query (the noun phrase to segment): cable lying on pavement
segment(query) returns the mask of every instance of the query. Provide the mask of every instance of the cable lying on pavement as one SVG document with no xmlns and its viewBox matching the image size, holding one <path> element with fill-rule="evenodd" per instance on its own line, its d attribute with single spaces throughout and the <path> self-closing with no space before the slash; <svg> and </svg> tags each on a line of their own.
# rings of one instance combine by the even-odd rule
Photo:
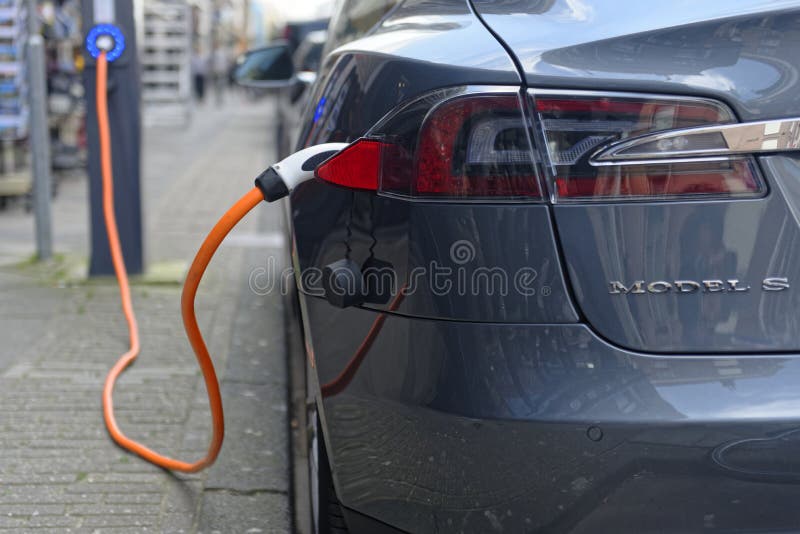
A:
<svg viewBox="0 0 800 534">
<path fill-rule="evenodd" d="M 103 51 L 97 59 L 97 108 L 103 193 L 103 211 L 113 266 L 119 285 L 122 307 L 129 333 L 129 349 L 119 359 L 106 376 L 102 394 L 104 419 L 110 435 L 118 445 L 165 469 L 184 472 L 196 472 L 210 466 L 217 459 L 224 437 L 224 416 L 219 384 L 213 363 L 197 322 L 194 306 L 197 290 L 203 275 L 216 250 L 228 234 L 244 216 L 263 200 L 272 202 L 288 195 L 297 185 L 314 177 L 316 166 L 345 147 L 346 143 L 331 143 L 309 147 L 298 152 L 267 169 L 256 180 L 256 186 L 239 199 L 217 222 L 200 247 L 188 271 L 181 296 L 181 308 L 185 331 L 202 371 L 208 395 L 213 427 L 211 440 L 206 456 L 196 462 L 185 462 L 165 456 L 126 436 L 120 429 L 114 416 L 113 395 L 114 386 L 119 376 L 137 357 L 140 351 L 138 326 L 133 308 L 129 284 L 117 228 L 114 206 L 111 142 L 107 100 L 108 80 L 108 58 Z"/>
</svg>

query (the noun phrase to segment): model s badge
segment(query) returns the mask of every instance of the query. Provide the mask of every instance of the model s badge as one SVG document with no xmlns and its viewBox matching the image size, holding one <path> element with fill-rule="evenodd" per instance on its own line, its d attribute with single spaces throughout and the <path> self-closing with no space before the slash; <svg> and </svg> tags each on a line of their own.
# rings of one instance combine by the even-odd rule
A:
<svg viewBox="0 0 800 534">
<path fill-rule="evenodd" d="M 678 293 L 682 294 L 699 293 L 727 293 L 746 292 L 752 290 L 750 285 L 737 279 L 709 279 L 707 280 L 677 280 L 669 281 L 659 280 L 648 282 L 644 280 L 637 280 L 627 284 L 620 281 L 609 281 L 609 294 L 645 294 Z M 767 277 L 761 283 L 761 290 L 771 292 L 778 292 L 791 288 L 787 277 Z"/>
</svg>

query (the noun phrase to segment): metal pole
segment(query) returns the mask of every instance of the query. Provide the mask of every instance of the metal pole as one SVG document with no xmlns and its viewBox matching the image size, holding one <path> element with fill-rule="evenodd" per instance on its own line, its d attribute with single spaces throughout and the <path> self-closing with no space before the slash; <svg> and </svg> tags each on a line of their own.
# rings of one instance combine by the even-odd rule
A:
<svg viewBox="0 0 800 534">
<path fill-rule="evenodd" d="M 35 224 L 36 252 L 39 260 L 46 260 L 52 256 L 51 179 L 51 164 L 48 126 L 47 121 L 47 100 L 45 54 L 44 40 L 39 32 L 35 0 L 27 0 L 28 16 L 28 33 L 26 63 L 29 85 L 30 129 L 30 141 L 32 160 L 33 186 L 33 203 Z"/>
</svg>

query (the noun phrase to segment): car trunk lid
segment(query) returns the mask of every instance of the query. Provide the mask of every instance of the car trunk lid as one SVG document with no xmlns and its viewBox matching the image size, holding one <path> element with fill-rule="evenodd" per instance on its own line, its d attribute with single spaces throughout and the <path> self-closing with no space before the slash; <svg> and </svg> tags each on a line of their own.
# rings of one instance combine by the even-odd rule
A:
<svg viewBox="0 0 800 534">
<path fill-rule="evenodd" d="M 563 1 L 548 2 L 474 3 L 479 14 L 516 57 L 530 90 L 529 107 L 537 143 L 548 178 L 557 235 L 573 294 L 585 321 L 610 342 L 635 350 L 650 352 L 706 353 L 800 350 L 800 296 L 791 284 L 800 277 L 800 159 L 791 155 L 747 156 L 624 168 L 590 165 L 597 148 L 625 138 L 667 129 L 800 116 L 800 93 L 795 73 L 800 71 L 800 11 L 786 2 L 709 2 L 680 6 L 645 6 L 638 2 Z"/>
</svg>

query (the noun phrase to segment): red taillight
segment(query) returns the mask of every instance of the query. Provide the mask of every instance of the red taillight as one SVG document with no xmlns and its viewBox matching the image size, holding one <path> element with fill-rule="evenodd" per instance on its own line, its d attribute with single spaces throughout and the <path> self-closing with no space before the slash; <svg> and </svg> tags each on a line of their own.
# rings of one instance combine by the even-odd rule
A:
<svg viewBox="0 0 800 534">
<path fill-rule="evenodd" d="M 619 93 L 532 91 L 534 125 L 539 134 L 538 151 L 534 150 L 519 93 L 513 88 L 461 88 L 440 90 L 420 98 L 392 112 L 362 138 L 320 166 L 316 176 L 336 185 L 402 197 L 447 200 L 539 200 L 546 197 L 539 170 L 545 167 L 549 172 L 551 198 L 554 202 L 652 200 L 761 196 L 766 189 L 752 158 L 743 156 L 664 161 L 602 162 L 591 157 L 610 143 L 658 131 L 735 122 L 734 114 L 723 104 L 709 99 L 631 95 Z"/>
<path fill-rule="evenodd" d="M 591 161 L 592 155 L 602 147 L 619 140 L 662 130 L 735 122 L 735 118 L 730 110 L 718 102 L 702 99 L 658 97 L 647 98 L 617 94 L 599 96 L 595 93 L 574 92 L 568 95 L 539 91 L 534 94 L 537 123 L 542 134 L 554 185 L 555 201 L 649 199 L 659 200 L 716 197 L 755 196 L 763 193 L 764 187 L 757 170 L 749 158 L 713 159 L 668 162 L 603 165 Z"/>
<path fill-rule="evenodd" d="M 556 176 L 557 196 L 562 199 L 600 199 L 641 197 L 652 198 L 677 198 L 701 195 L 719 195 L 734 196 L 759 191 L 759 182 L 749 161 L 740 159 L 727 162 L 686 163 L 640 166 L 623 166 L 615 169 L 599 168 L 595 177 L 591 178 L 572 179 Z"/>
<path fill-rule="evenodd" d="M 603 97 L 591 99 L 571 99 L 542 97 L 536 99 L 536 111 L 543 113 L 562 113 L 567 112 L 590 113 L 605 113 L 643 116 L 656 114 L 659 110 L 663 110 L 664 102 L 656 100 L 626 100 Z M 666 104 L 670 109 L 676 111 L 681 120 L 697 120 L 701 123 L 714 123 L 727 116 L 727 110 L 715 104 L 709 104 L 704 101 L 697 103 L 680 101 L 678 102 L 672 101 Z"/>
<path fill-rule="evenodd" d="M 377 189 L 386 194 L 408 197 L 468 200 L 482 199 L 521 200 L 540 199 L 542 195 L 535 159 L 519 96 L 517 92 L 469 92 L 463 88 L 437 92 L 413 102 L 386 118 L 363 138 L 323 164 L 317 171 L 318 177 L 335 184 L 362 189 Z"/>
<path fill-rule="evenodd" d="M 519 101 L 517 95 L 475 95 L 458 98 L 439 105 L 425 121 L 421 129 L 416 156 L 416 175 L 412 181 L 412 196 L 452 196 L 469 198 L 480 197 L 518 197 L 541 198 L 541 193 Z"/>
<path fill-rule="evenodd" d="M 380 172 L 381 159 L 384 143 L 377 141 L 365 139 L 360 139 L 318 166 L 316 170 L 317 177 L 330 183 L 349 188 L 374 191 L 378 188 Z"/>
</svg>

